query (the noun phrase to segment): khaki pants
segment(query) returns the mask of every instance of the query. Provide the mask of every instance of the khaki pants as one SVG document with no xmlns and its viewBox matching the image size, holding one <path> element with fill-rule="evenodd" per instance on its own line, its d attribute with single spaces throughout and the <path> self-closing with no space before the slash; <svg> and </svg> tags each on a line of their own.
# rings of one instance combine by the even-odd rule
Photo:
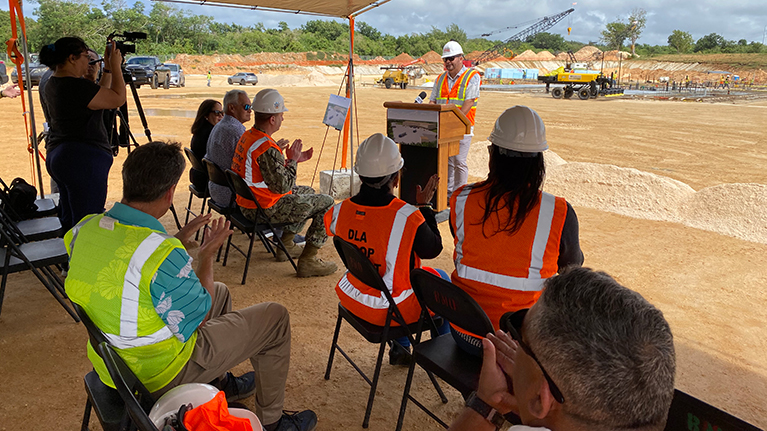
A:
<svg viewBox="0 0 767 431">
<path fill-rule="evenodd" d="M 286 380 L 289 366 L 291 337 L 289 314 L 285 307 L 277 303 L 261 303 L 236 311 L 231 311 L 231 298 L 227 286 L 216 281 L 210 310 L 206 318 L 206 322 L 197 330 L 197 339 L 192 356 L 187 364 L 171 383 L 153 395 L 157 397 L 174 387 L 186 383 L 207 383 L 224 376 L 228 370 L 249 358 L 255 372 L 256 393 L 255 397 L 256 413 L 262 423 L 268 425 L 276 422 L 281 418 L 283 406 Z"/>
</svg>

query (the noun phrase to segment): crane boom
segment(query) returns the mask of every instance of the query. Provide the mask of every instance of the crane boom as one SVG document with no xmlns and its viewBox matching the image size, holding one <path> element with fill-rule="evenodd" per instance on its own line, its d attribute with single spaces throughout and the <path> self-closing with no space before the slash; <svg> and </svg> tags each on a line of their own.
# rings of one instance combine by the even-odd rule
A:
<svg viewBox="0 0 767 431">
<path fill-rule="evenodd" d="M 537 21 L 533 24 L 502 42 L 482 53 L 477 58 L 472 60 L 473 66 L 497 57 L 503 50 L 506 44 L 513 41 L 521 41 L 551 28 L 575 10 L 573 7 L 567 10 L 554 15 L 544 17 Z"/>
</svg>

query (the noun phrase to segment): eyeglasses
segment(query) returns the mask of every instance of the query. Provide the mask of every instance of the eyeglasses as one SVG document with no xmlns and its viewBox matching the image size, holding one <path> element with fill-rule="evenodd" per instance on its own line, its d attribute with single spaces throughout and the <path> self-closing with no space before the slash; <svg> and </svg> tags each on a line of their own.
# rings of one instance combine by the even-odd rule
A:
<svg viewBox="0 0 767 431">
<path fill-rule="evenodd" d="M 508 333 L 519 345 L 521 349 L 537 363 L 548 383 L 550 391 L 555 399 L 561 404 L 564 403 L 564 398 L 560 390 L 553 381 L 529 346 L 522 340 L 521 329 L 524 319 L 529 309 L 521 309 L 517 311 L 504 314 L 501 319 L 501 328 Z"/>
<path fill-rule="evenodd" d="M 222 116 L 224 115 L 224 111 L 220 110 L 214 110 L 210 112 L 218 116 Z"/>
<path fill-rule="evenodd" d="M 454 55 L 456 56 L 447 57 L 443 58 L 443 62 L 449 62 L 454 60 L 460 57 L 460 55 Z"/>
<path fill-rule="evenodd" d="M 250 104 L 244 104 L 243 107 L 245 111 L 251 111 L 252 107 L 252 105 Z"/>
</svg>

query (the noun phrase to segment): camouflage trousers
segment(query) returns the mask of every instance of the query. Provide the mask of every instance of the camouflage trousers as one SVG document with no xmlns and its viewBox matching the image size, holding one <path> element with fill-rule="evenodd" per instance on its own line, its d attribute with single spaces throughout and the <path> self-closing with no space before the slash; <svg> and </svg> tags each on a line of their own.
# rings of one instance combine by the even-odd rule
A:
<svg viewBox="0 0 767 431">
<path fill-rule="evenodd" d="M 334 204 L 333 198 L 328 195 L 316 194 L 313 188 L 306 186 L 295 186 L 290 194 L 283 196 L 272 207 L 262 210 L 272 223 L 290 223 L 282 228 L 285 232 L 296 233 L 301 232 L 307 220 L 313 219 L 306 233 L 306 242 L 318 248 L 322 247 L 327 240 L 327 236 L 324 224 L 324 215 Z M 264 222 L 264 220 L 256 220 L 257 214 L 257 209 L 249 209 L 240 207 L 240 210 L 245 217 L 255 222 Z"/>
</svg>

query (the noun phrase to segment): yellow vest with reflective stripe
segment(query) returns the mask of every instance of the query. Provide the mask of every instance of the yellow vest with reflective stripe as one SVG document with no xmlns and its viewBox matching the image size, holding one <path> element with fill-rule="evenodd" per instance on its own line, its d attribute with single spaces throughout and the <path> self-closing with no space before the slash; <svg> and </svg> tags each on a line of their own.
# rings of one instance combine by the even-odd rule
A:
<svg viewBox="0 0 767 431">
<path fill-rule="evenodd" d="M 101 329 L 108 341 L 150 392 L 158 391 L 172 381 L 185 365 L 191 356 L 197 336 L 196 331 L 185 343 L 176 338 L 155 309 L 150 292 L 150 285 L 161 264 L 174 249 L 183 248 L 181 242 L 176 238 L 149 228 L 122 224 L 103 214 L 86 217 L 65 235 L 65 243 L 70 259 L 70 266 L 65 283 L 66 292 L 70 299 L 81 306 L 97 327 Z M 102 360 L 88 341 L 87 354 L 102 381 L 111 387 L 115 387 Z"/>
</svg>

